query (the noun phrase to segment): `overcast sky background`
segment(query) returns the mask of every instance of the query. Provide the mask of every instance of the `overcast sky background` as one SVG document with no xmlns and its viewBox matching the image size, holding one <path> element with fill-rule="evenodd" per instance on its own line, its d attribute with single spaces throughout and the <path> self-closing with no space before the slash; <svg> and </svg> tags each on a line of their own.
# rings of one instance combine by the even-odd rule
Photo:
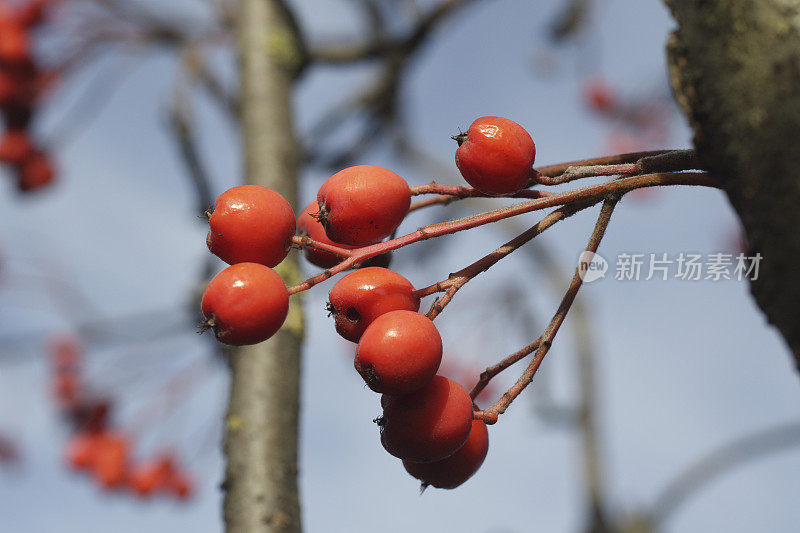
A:
<svg viewBox="0 0 800 533">
<path fill-rule="evenodd" d="M 0 344 L 0 433 L 15 436 L 24 455 L 20 468 L 0 470 L 0 515 L 11 532 L 221 531 L 221 465 L 219 425 L 226 398 L 225 368 L 182 315 L 206 256 L 205 229 L 194 213 L 194 198 L 165 127 L 165 114 L 176 76 L 174 59 L 157 53 L 146 60 L 130 62 L 124 79 L 96 120 L 57 152 L 62 172 L 58 186 L 28 199 L 17 196 L 9 180 L 0 181 L 0 338 L 23 338 L 24 342 Z M 608 279 L 585 286 L 579 297 L 590 310 L 598 357 L 599 411 L 609 504 L 620 514 L 644 510 L 673 476 L 705 453 L 750 432 L 800 418 L 800 384 L 784 344 L 755 307 L 745 282 L 617 281 Z M 573 432 L 549 426 L 534 416 L 530 390 L 490 430 L 490 453 L 478 475 L 456 491 L 430 490 L 420 497 L 416 481 L 380 445 L 374 419 L 380 404 L 352 370 L 352 345 L 337 337 L 323 307 L 330 283 L 307 294 L 308 342 L 304 356 L 301 486 L 305 526 L 311 532 L 388 531 L 457 531 L 489 533 L 578 531 L 583 523 L 583 484 L 578 442 Z M 451 135 L 480 115 L 506 115 L 531 130 L 540 165 L 600 154 L 607 144 L 608 125 L 585 111 L 578 82 L 590 73 L 604 76 L 633 98 L 666 86 L 663 46 L 673 22 L 657 0 L 610 0 L 602 2 L 593 28 L 582 44 L 547 51 L 546 28 L 560 1 L 486 1 L 464 11 L 438 32 L 405 84 L 403 95 L 410 135 L 454 171 Z M 68 435 L 51 401 L 40 332 L 68 328 L 78 320 L 132 316 L 127 330 L 133 341 L 93 339 L 87 347 L 87 372 L 93 388 L 116 396 L 121 427 L 134 423 L 136 408 L 176 375 L 197 371 L 197 383 L 166 416 L 154 419 L 136 436 L 141 456 L 172 445 L 186 458 L 199 489 L 190 504 L 106 494 L 62 465 L 62 451 Z M 625 199 L 617 209 L 599 253 L 612 260 L 619 253 L 731 252 L 737 222 L 722 192 L 686 188 L 665 191 L 647 199 Z M 722 477 L 681 507 L 665 525 L 665 531 L 792 531 L 800 520 L 797 496 L 800 448 L 759 459 Z M 496 293 L 514 281 L 541 322 L 553 313 L 563 288 L 550 286 L 529 261 L 507 261 L 465 288 L 438 321 L 449 357 L 458 357 L 468 365 L 486 366 L 539 335 L 538 330 L 509 327 Z M 438 246 L 430 243 L 396 253 L 394 267 L 419 287 L 436 281 L 493 249 L 511 235 L 503 227 L 474 230 Z M 300 83 L 295 100 L 299 131 L 306 131 L 323 110 L 369 79 L 369 68 L 344 73 L 331 69 L 315 69 Z M 207 102 L 198 108 L 202 147 L 218 193 L 239 182 L 239 158 L 235 131 Z M 310 36 L 329 37 L 360 31 L 349 1 L 293 1 Z M 569 318 L 540 373 L 563 401 L 576 398 L 574 347 Z M 560 224 L 541 238 L 569 273 L 591 230 L 597 209 Z M 453 177 L 427 175 L 378 148 L 361 162 L 392 167 L 414 185 Z M 88 304 L 63 306 L 46 295 L 53 274 L 86 295 Z M 308 171 L 303 185 L 305 206 L 327 174 Z M 672 131 L 672 147 L 689 147 L 690 134 L 679 117 Z M 40 124 L 43 137 L 63 112 L 55 105 Z M 558 68 L 555 75 L 544 75 L 542 57 L 548 54 Z M 61 106 L 79 93 L 84 80 L 76 80 Z M 497 382 L 507 385 L 521 369 L 514 369 Z M 419 216 L 403 227 L 411 231 L 426 218 Z"/>
</svg>

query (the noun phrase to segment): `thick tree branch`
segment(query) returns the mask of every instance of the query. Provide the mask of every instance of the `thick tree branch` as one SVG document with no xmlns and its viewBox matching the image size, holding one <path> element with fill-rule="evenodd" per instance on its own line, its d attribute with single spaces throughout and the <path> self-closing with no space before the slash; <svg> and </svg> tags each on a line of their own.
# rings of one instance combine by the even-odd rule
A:
<svg viewBox="0 0 800 533">
<path fill-rule="evenodd" d="M 796 275 L 800 258 L 800 178 L 800 152 L 796 145 L 800 127 L 800 2 L 783 0 L 730 0 L 723 2 L 696 0 L 665 0 L 679 24 L 668 45 L 670 73 L 675 95 L 693 127 L 695 148 L 703 166 L 719 179 L 746 230 L 751 254 L 762 253 L 761 274 L 751 285 L 753 295 L 771 323 L 779 329 L 800 365 L 800 322 L 797 318 L 797 303 L 800 299 L 800 283 Z"/>
<path fill-rule="evenodd" d="M 225 447 L 227 458 L 224 515 L 228 532 L 301 532 L 301 520 L 297 479 L 300 361 L 303 322 L 299 299 L 292 299 L 289 316 L 282 330 L 270 340 L 258 345 L 242 347 L 232 351 L 230 361 L 232 375 Z M 248 182 L 271 187 L 296 206 L 298 167 L 298 148 L 294 134 L 290 100 L 294 65 L 286 65 L 286 58 L 293 54 L 284 47 L 293 45 L 292 26 L 281 3 L 274 0 L 240 0 L 238 16 L 238 43 L 240 55 L 240 102 L 246 178 Z M 277 269 L 290 283 L 299 277 L 296 254 L 291 254 Z"/>
</svg>

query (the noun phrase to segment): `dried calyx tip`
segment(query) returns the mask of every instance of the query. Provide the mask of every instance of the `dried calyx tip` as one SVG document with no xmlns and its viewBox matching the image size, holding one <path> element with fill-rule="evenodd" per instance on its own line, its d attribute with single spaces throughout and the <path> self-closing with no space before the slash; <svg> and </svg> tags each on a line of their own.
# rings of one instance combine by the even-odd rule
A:
<svg viewBox="0 0 800 533">
<path fill-rule="evenodd" d="M 206 320 L 202 321 L 198 324 L 198 333 L 203 333 L 208 330 L 213 328 L 215 326 L 215 322 L 213 317 L 211 317 Z"/>
<path fill-rule="evenodd" d="M 459 134 L 453 136 L 450 138 L 457 142 L 460 147 L 467 139 L 469 134 L 463 132 L 459 129 Z"/>
</svg>

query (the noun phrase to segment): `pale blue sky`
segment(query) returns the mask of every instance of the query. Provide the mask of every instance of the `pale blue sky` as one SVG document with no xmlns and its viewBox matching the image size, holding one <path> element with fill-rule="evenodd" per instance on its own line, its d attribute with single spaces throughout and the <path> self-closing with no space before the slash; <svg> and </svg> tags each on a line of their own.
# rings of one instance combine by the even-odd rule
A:
<svg viewBox="0 0 800 533">
<path fill-rule="evenodd" d="M 165 129 L 165 115 L 175 77 L 173 58 L 163 54 L 136 65 L 96 121 L 58 154 L 62 173 L 59 186 L 33 198 L 17 198 L 7 179 L 0 183 L 0 253 L 9 266 L 0 276 L 0 336 L 67 326 L 78 317 L 93 317 L 92 309 L 55 309 L 43 294 L 38 266 L 48 263 L 82 291 L 99 311 L 111 317 L 158 309 L 159 315 L 130 324 L 132 334 L 146 336 L 164 325 L 163 315 L 188 300 L 206 253 L 203 224 L 194 216 L 194 200 Z M 800 382 L 781 339 L 765 322 L 742 282 L 620 282 L 609 279 L 586 286 L 579 296 L 590 309 L 598 345 L 599 407 L 611 507 L 629 513 L 649 504 L 671 477 L 699 456 L 745 433 L 799 418 Z M 304 362 L 301 486 L 307 531 L 457 531 L 489 533 L 577 531 L 582 523 L 582 483 L 577 441 L 572 433 L 547 426 L 533 415 L 531 393 L 520 398 L 490 431 L 491 449 L 482 470 L 459 490 L 418 492 L 416 482 L 381 448 L 373 419 L 379 412 L 378 398 L 363 386 L 352 367 L 352 347 L 337 337 L 322 307 L 331 284 L 308 293 L 308 341 Z M 537 145 L 537 164 L 594 156 L 604 148 L 606 124 L 587 114 L 581 103 L 578 71 L 600 74 L 617 83 L 626 95 L 640 95 L 666 83 L 663 48 L 672 21 L 657 0 L 607 0 L 583 48 L 567 47 L 554 52 L 562 71 L 555 79 L 535 73 L 545 43 L 544 28 L 559 1 L 508 1 L 485 2 L 464 12 L 439 32 L 405 84 L 403 99 L 413 136 L 454 171 L 452 134 L 481 114 L 507 115 L 531 130 Z M 211 369 L 170 419 L 148 429 L 142 452 L 172 443 L 188 453 L 201 490 L 189 506 L 106 495 L 61 466 L 61 452 L 67 436 L 48 397 L 47 366 L 38 343 L 13 348 L 15 362 L 0 366 L 0 431 L 18 436 L 25 458 L 19 471 L 0 471 L 0 516 L 19 533 L 51 532 L 220 531 L 221 460 L 216 430 L 225 400 L 225 367 L 214 362 L 205 342 L 188 326 L 145 344 L 90 344 L 88 374 L 131 406 L 121 413 L 121 423 L 131 423 L 135 406 L 188 364 Z M 674 515 L 665 531 L 792 531 L 800 519 L 796 498 L 800 468 L 800 448 L 757 461 L 720 479 Z M 723 194 L 712 190 L 675 189 L 647 201 L 623 200 L 599 252 L 608 258 L 620 252 L 710 252 L 726 250 L 736 221 Z M 504 323 L 490 292 L 518 278 L 541 319 L 553 313 L 561 289 L 548 286 L 529 262 L 508 260 L 462 291 L 438 321 L 448 352 L 478 364 L 489 364 L 537 335 L 497 333 Z M 439 257 L 421 262 L 414 248 L 397 253 L 395 268 L 419 287 L 440 279 L 508 238 L 500 228 L 470 231 L 438 249 Z M 219 192 L 237 183 L 239 161 L 235 133 L 216 110 L 204 103 L 200 108 L 201 144 Z M 345 74 L 322 68 L 302 80 L 294 103 L 302 132 L 324 108 L 367 80 L 368 68 Z M 310 34 L 324 36 L 357 31 L 348 1 L 295 1 Z M 560 399 L 576 396 L 569 320 L 542 368 Z M 542 237 L 569 271 L 590 231 L 595 211 L 558 226 Z M 392 167 L 414 184 L 454 177 L 425 175 L 379 148 L 361 162 Z M 307 172 L 303 188 L 305 205 L 327 174 Z M 672 134 L 673 147 L 688 147 L 690 135 L 680 120 Z M 418 247 L 433 255 L 438 247 L 427 243 Z"/>
</svg>

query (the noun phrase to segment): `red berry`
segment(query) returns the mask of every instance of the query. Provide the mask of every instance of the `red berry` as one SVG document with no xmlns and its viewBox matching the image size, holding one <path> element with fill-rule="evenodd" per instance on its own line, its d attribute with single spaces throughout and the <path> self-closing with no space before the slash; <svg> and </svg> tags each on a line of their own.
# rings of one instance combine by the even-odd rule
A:
<svg viewBox="0 0 800 533">
<path fill-rule="evenodd" d="M 244 185 L 230 189 L 219 196 L 216 200 L 209 216 L 210 228 L 207 237 L 207 244 L 210 251 L 229 264 L 251 262 L 273 267 L 282 261 L 288 254 L 296 227 L 294 214 L 290 205 L 280 194 L 266 187 L 254 185 Z"/>
<path fill-rule="evenodd" d="M 485 423 L 480 420 L 473 420 L 470 434 L 465 444 L 452 455 L 442 460 L 428 463 L 417 463 L 403 460 L 403 465 L 408 473 L 422 482 L 423 488 L 431 485 L 437 488 L 446 489 L 453 489 L 464 483 L 480 468 L 488 452 L 489 440 L 488 431 Z"/>
<path fill-rule="evenodd" d="M 455 162 L 464 179 L 472 186 L 486 194 L 500 196 L 514 193 L 526 187 L 530 179 L 536 151 L 534 143 L 530 135 L 522 126 L 506 118 L 487 116 L 474 121 L 467 132 L 453 137 L 460 144 L 455 154 Z"/>
<path fill-rule="evenodd" d="M 363 246 L 373 244 L 390 235 L 400 224 L 408 212 L 410 205 L 410 189 L 405 180 L 394 172 L 381 167 L 369 165 L 360 165 L 347 168 L 335 174 L 325 181 L 318 191 L 319 219 L 325 228 L 328 236 L 334 242 L 355 246 Z"/>
<path fill-rule="evenodd" d="M 324 228 L 320 222 L 314 216 L 319 210 L 318 204 L 315 200 L 307 206 L 300 215 L 297 220 L 297 225 L 298 231 L 301 235 L 305 235 L 316 241 L 326 244 L 333 245 L 348 249 L 352 249 L 355 247 L 335 243 L 328 238 Z M 341 262 L 342 258 L 334 254 L 327 252 L 310 248 L 305 248 L 304 253 L 306 259 L 311 263 L 322 268 L 330 268 Z"/>
<path fill-rule="evenodd" d="M 132 489 L 138 494 L 142 496 L 148 496 L 154 492 L 167 487 L 172 475 L 174 474 L 174 466 L 170 457 L 164 457 L 159 459 L 142 464 L 132 469 L 129 481 Z"/>
<path fill-rule="evenodd" d="M 289 297 L 284 281 L 273 269 L 257 263 L 238 263 L 223 270 L 210 281 L 203 295 L 201 305 L 203 314 L 208 320 L 207 325 L 212 327 L 218 340 L 226 344 L 235 345 L 255 344 L 270 338 L 280 329 L 288 313 Z"/>
<path fill-rule="evenodd" d="M 383 428 L 381 436 L 382 445 L 391 454 L 401 459 L 416 462 L 429 462 L 441 460 L 452 455 L 466 442 L 472 426 L 473 412 L 472 400 L 465 389 L 453 381 L 441 376 L 435 376 L 425 387 L 411 394 L 400 396 L 383 395 L 382 402 L 384 408 L 382 420 Z"/>
<path fill-rule="evenodd" d="M 174 472 L 170 478 L 168 486 L 172 493 L 181 500 L 185 500 L 192 497 L 194 490 L 194 486 L 190 478 L 185 473 L 178 471 L 179 472 Z"/>
<path fill-rule="evenodd" d="M 0 62 L 9 65 L 16 65 L 26 63 L 30 58 L 30 42 L 29 37 L 24 27 L 17 23 L 12 21 L 4 20 L 0 22 Z"/>
<path fill-rule="evenodd" d="M 67 462 L 75 469 L 87 469 L 92 468 L 101 444 L 102 437 L 98 434 L 86 432 L 75 434 L 67 444 L 66 458 Z"/>
<path fill-rule="evenodd" d="M 93 464 L 93 473 L 98 482 L 105 488 L 109 489 L 118 487 L 122 485 L 126 482 L 129 473 L 128 464 L 128 457 L 129 443 L 126 436 L 114 434 L 104 434 L 99 442 Z"/>
<path fill-rule="evenodd" d="M 391 395 L 409 394 L 424 387 L 436 374 L 442 358 L 442 341 L 439 333 L 432 321 L 425 316 L 416 312 L 404 310 L 387 312 L 375 319 L 364 332 L 359 342 L 354 364 L 356 369 L 373 391 Z"/>
<path fill-rule="evenodd" d="M 24 161 L 19 169 L 18 186 L 19 190 L 26 192 L 33 191 L 46 186 L 50 184 L 55 177 L 55 171 L 49 157 L 43 154 L 35 153 Z"/>
<path fill-rule="evenodd" d="M 329 309 L 334 316 L 337 332 L 344 338 L 353 342 L 358 342 L 365 330 L 376 318 L 390 311 L 400 310 L 417 311 L 419 307 L 419 299 L 413 295 L 414 288 L 410 282 L 398 273 L 382 267 L 366 267 L 347 274 L 336 283 L 329 294 Z"/>
<path fill-rule="evenodd" d="M 27 132 L 23 130 L 6 130 L 0 139 L 0 162 L 18 165 L 20 165 L 34 153 L 34 147 Z"/>
<path fill-rule="evenodd" d="M 602 79 L 593 79 L 585 83 L 583 88 L 584 98 L 589 107 L 595 111 L 600 112 L 605 112 L 613 109 L 616 105 L 616 98 L 613 88 L 606 82 Z"/>
</svg>

